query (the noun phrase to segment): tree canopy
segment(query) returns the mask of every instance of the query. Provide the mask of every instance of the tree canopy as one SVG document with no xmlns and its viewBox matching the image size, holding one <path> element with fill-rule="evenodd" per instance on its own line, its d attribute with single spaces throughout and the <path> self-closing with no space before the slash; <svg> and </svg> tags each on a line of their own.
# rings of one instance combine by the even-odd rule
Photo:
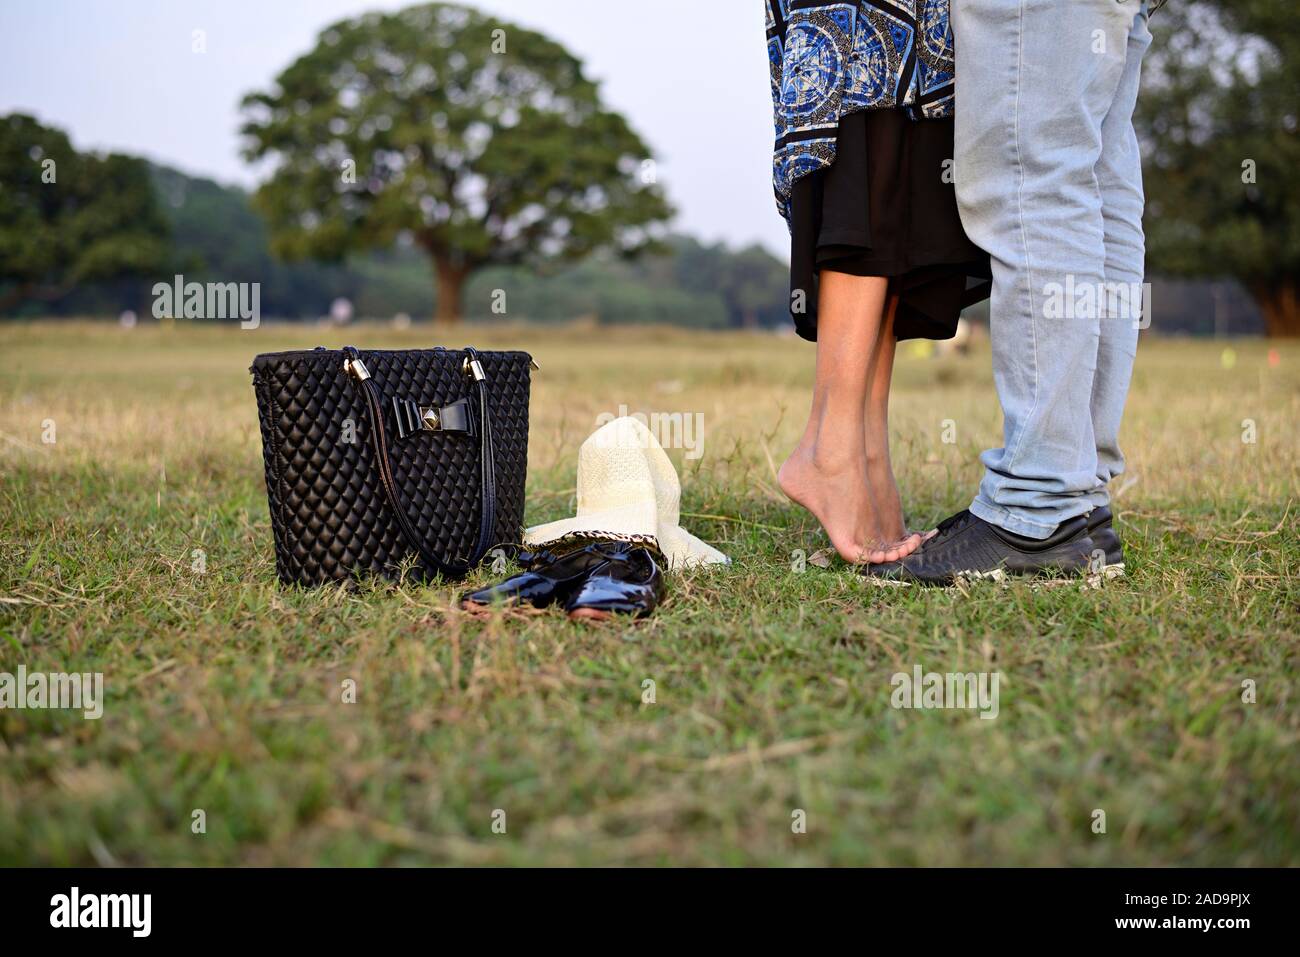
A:
<svg viewBox="0 0 1300 957">
<path fill-rule="evenodd" d="M 80 284 L 161 271 L 167 265 L 167 222 L 158 205 L 146 162 L 117 154 L 100 155 L 76 152 L 65 133 L 42 125 L 29 115 L 14 114 L 0 118 L 0 262 L 0 312 L 27 298 L 55 302 Z"/>
<path fill-rule="evenodd" d="M 438 280 L 437 316 L 448 320 L 460 317 L 462 284 L 473 271 L 492 265 L 544 265 L 575 260 L 601 249 L 631 255 L 653 243 L 657 226 L 671 214 L 661 191 L 647 174 L 650 151 L 621 115 L 604 107 L 596 84 L 585 77 L 581 63 L 560 45 L 539 33 L 452 3 L 429 3 L 393 13 L 372 13 L 325 28 L 315 48 L 280 73 L 272 91 L 250 94 L 244 101 L 248 158 L 270 160 L 275 172 L 256 194 L 257 205 L 271 223 L 274 250 L 288 258 L 338 259 L 357 250 L 390 248 L 400 236 L 409 236 L 432 261 Z"/>
<path fill-rule="evenodd" d="M 1260 306 L 1269 335 L 1300 336 L 1300 180 L 1300 138 L 1296 133 L 1300 100 L 1300 32 L 1293 7 L 1273 0 L 1183 0 L 1163 7 L 1151 22 L 1157 41 L 1145 66 L 1137 123 L 1143 146 L 1147 209 L 1146 224 L 1149 262 L 1154 271 L 1183 276 L 1228 276 L 1240 280 Z"/>
</svg>

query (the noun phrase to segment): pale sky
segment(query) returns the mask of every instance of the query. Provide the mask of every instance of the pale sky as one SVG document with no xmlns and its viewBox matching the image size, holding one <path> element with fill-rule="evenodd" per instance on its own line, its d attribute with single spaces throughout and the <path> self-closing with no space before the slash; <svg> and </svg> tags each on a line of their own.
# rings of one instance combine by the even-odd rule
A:
<svg viewBox="0 0 1300 957">
<path fill-rule="evenodd" d="M 254 186 L 259 174 L 240 158 L 238 102 L 245 92 L 266 88 L 283 68 L 314 45 L 316 35 L 327 24 L 371 10 L 401 8 L 411 3 L 397 0 L 0 0 L 0 114 L 21 110 L 68 132 L 78 149 L 110 149 L 134 154 L 227 183 Z M 788 252 L 788 234 L 772 200 L 770 182 L 771 117 L 762 0 L 467 0 L 471 5 L 550 34 L 582 59 L 610 105 L 624 113 L 658 156 L 660 179 L 679 211 L 675 227 L 704 239 L 738 244 L 759 241 L 783 258 Z M 207 53 L 192 53 L 192 33 L 205 30 Z"/>
</svg>

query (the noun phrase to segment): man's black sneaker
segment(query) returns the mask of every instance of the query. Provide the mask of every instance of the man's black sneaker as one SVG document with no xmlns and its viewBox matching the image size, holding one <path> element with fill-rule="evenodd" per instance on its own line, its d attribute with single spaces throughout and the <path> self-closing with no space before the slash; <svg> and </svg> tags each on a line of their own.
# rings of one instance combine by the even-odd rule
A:
<svg viewBox="0 0 1300 957">
<path fill-rule="evenodd" d="M 1091 572 L 1101 572 L 1107 578 L 1122 577 L 1125 573 L 1125 560 L 1121 541 L 1113 526 L 1113 517 L 1109 506 L 1100 506 L 1087 515 L 1088 536 L 1093 540 L 1094 555 L 1091 561 Z"/>
<path fill-rule="evenodd" d="M 1074 577 L 1086 574 L 1095 545 L 1088 533 L 1087 519 L 1081 516 L 1062 523 L 1050 537 L 1041 540 L 1020 536 L 987 522 L 965 510 L 940 523 L 934 536 L 901 562 L 883 566 L 866 566 L 863 573 L 874 580 L 922 585 L 948 585 L 961 578 L 987 578 L 1001 580 L 1011 575 L 1030 576 Z"/>
</svg>

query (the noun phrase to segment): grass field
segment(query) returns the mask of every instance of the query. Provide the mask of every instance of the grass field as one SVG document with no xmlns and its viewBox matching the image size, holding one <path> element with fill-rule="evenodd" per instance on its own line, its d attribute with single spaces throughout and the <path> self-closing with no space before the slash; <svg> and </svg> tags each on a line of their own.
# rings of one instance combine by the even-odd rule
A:
<svg viewBox="0 0 1300 957">
<path fill-rule="evenodd" d="M 774 469 L 798 435 L 811 379 L 811 346 L 788 338 L 651 329 L 411 329 L 228 329 L 41 324 L 0 326 L 0 670 L 103 672 L 106 701 L 100 721 L 62 710 L 0 710 L 0 864 L 460 864 L 1279 865 L 1300 863 L 1300 504 L 1297 500 L 1300 345 L 1235 344 L 1145 340 L 1124 425 L 1129 471 L 1115 491 L 1130 577 L 1098 588 L 978 585 L 963 591 L 874 591 L 843 566 L 801 568 L 791 555 L 823 547 L 817 525 L 775 493 Z M 701 412 L 706 432 L 701 458 L 670 452 L 682 473 L 687 527 L 731 554 L 735 563 L 673 577 L 669 602 L 645 624 L 582 627 L 553 616 L 472 621 L 454 610 L 455 586 L 289 591 L 276 587 L 249 360 L 256 352 L 313 346 L 412 347 L 432 344 L 526 347 L 542 365 L 533 392 L 528 521 L 571 515 L 576 449 L 603 411 Z M 910 523 L 918 528 L 966 505 L 979 477 L 976 454 L 1001 436 L 986 350 L 965 357 L 901 358 L 894 400 L 895 458 Z M 1000 714 L 891 708 L 893 673 L 925 671 L 1000 673 Z M 356 681 L 356 703 L 342 703 L 344 680 Z"/>
</svg>

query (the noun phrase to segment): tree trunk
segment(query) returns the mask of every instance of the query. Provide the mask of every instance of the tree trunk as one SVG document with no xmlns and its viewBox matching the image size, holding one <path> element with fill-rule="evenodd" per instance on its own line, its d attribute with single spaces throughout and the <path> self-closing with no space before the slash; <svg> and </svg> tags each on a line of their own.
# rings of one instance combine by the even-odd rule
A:
<svg viewBox="0 0 1300 957">
<path fill-rule="evenodd" d="M 436 298 L 434 319 L 435 323 L 453 325 L 459 323 L 463 316 L 462 297 L 465 280 L 471 270 L 467 267 L 454 262 L 450 256 L 445 254 L 434 254 L 432 258 L 436 277 L 435 288 Z"/>
<path fill-rule="evenodd" d="M 1261 283 L 1252 287 L 1253 296 L 1263 315 L 1267 334 L 1271 338 L 1293 338 L 1300 337 L 1300 298 L 1295 278 L 1289 277 L 1273 283 Z"/>
</svg>

